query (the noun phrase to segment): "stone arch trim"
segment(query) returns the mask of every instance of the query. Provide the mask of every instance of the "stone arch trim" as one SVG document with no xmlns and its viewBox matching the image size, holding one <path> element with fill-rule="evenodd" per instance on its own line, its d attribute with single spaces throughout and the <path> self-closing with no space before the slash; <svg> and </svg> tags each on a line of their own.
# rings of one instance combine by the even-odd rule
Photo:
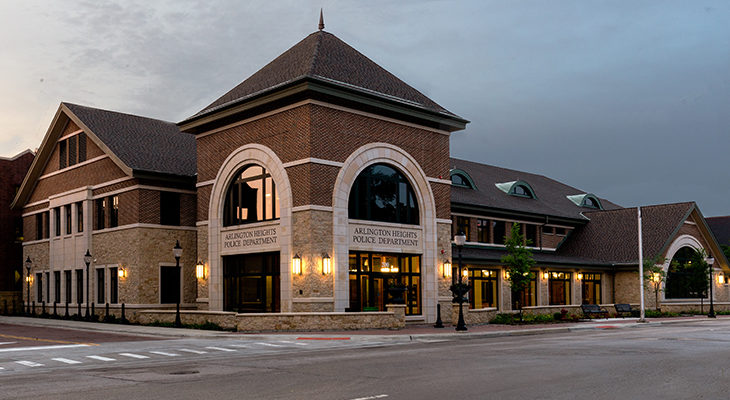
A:
<svg viewBox="0 0 730 400">
<path fill-rule="evenodd" d="M 355 150 L 345 161 L 336 179 L 333 192 L 333 234 L 335 311 L 342 311 L 349 306 L 348 265 L 349 248 L 348 243 L 348 205 L 350 191 L 355 180 L 366 167 L 378 163 L 384 163 L 396 167 L 410 182 L 419 204 L 420 226 L 423 230 L 422 279 L 422 310 L 427 322 L 435 321 L 437 290 L 437 232 L 435 200 L 427 176 L 414 157 L 399 147 L 386 143 L 370 143 Z"/>
<path fill-rule="evenodd" d="M 287 173 L 282 162 L 272 149 L 259 144 L 249 144 L 241 147 L 232 152 L 222 164 L 216 176 L 212 189 L 209 202 L 208 225 L 208 256 L 210 273 L 209 292 L 209 306 L 211 310 L 223 310 L 223 284 L 220 239 L 222 224 L 222 216 L 226 192 L 236 172 L 242 167 L 248 164 L 255 164 L 263 166 L 271 175 L 276 185 L 280 202 L 280 213 L 278 239 L 280 246 L 280 290 L 281 312 L 290 312 L 292 302 L 291 293 L 292 281 L 290 272 L 292 235 L 291 230 L 291 211 L 293 204 L 292 191 Z"/>
<path fill-rule="evenodd" d="M 697 251 L 701 251 L 705 249 L 699 240 L 693 236 L 684 234 L 678 237 L 674 240 L 668 248 L 665 257 L 665 261 L 662 267 L 665 273 L 665 276 L 668 276 L 668 271 L 671 261 L 676 253 L 683 247 L 691 247 Z M 666 281 L 662 285 L 663 289 L 661 293 L 661 300 L 663 301 L 667 300 L 666 295 Z M 676 299 L 668 299 L 672 301 Z"/>
</svg>

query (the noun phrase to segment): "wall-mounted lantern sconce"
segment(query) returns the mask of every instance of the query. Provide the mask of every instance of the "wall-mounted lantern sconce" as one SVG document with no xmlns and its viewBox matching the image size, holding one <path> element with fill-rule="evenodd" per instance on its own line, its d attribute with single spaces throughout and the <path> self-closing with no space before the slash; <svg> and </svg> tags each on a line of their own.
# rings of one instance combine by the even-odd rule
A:
<svg viewBox="0 0 730 400">
<path fill-rule="evenodd" d="M 656 283 L 660 282 L 661 279 L 661 275 L 658 273 L 653 273 L 652 276 L 652 280 Z"/>
<path fill-rule="evenodd" d="M 462 272 L 463 276 L 463 277 L 468 278 L 468 268 L 464 268 Z"/>
<path fill-rule="evenodd" d="M 118 277 L 121 278 L 126 278 L 128 273 L 126 268 L 122 267 L 119 267 L 118 270 Z"/>
<path fill-rule="evenodd" d="M 725 274 L 721 272 L 721 273 L 718 274 L 718 283 L 720 284 L 724 284 L 726 283 Z"/>
<path fill-rule="evenodd" d="M 323 253 L 322 258 L 322 274 L 325 275 L 331 274 L 332 270 L 331 265 L 331 260 L 330 256 L 326 253 Z"/>
<path fill-rule="evenodd" d="M 543 274 L 543 279 L 548 280 L 550 275 L 548 271 L 544 271 Z"/>
<path fill-rule="evenodd" d="M 583 273 L 579 272 L 577 274 L 577 278 L 578 280 L 582 280 L 583 278 Z"/>
<path fill-rule="evenodd" d="M 206 275 L 205 266 L 203 262 L 199 260 L 196 265 L 196 278 L 201 280 L 206 278 Z"/>
<path fill-rule="evenodd" d="M 504 273 L 505 279 L 509 280 L 510 279 L 510 275 L 509 271 L 505 270 Z"/>
<path fill-rule="evenodd" d="M 292 260 L 292 272 L 293 274 L 302 275 L 302 272 L 301 257 L 297 254 L 296 253 Z"/>
<path fill-rule="evenodd" d="M 447 259 L 443 262 L 442 271 L 442 276 L 445 278 L 450 278 L 452 275 L 452 265 L 451 261 Z"/>
</svg>

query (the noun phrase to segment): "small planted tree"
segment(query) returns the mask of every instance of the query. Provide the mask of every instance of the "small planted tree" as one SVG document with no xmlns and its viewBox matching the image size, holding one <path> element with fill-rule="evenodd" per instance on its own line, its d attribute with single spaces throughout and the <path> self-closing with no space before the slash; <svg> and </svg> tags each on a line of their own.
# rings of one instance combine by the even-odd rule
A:
<svg viewBox="0 0 730 400">
<path fill-rule="evenodd" d="M 530 250 L 526 248 L 526 245 L 532 244 L 530 240 L 526 241 L 524 237 L 521 233 L 520 224 L 514 222 L 509 236 L 505 238 L 505 245 L 507 253 L 501 259 L 509 279 L 511 289 L 513 293 L 523 291 L 529 286 L 531 281 L 534 277 L 530 269 L 535 265 L 535 261 Z M 517 302 L 521 322 L 523 316 L 522 312 L 523 304 L 519 301 Z"/>
<path fill-rule="evenodd" d="M 705 261 L 706 253 L 703 251 L 697 251 L 687 263 L 683 266 L 684 268 L 686 279 L 687 291 L 692 298 L 701 298 L 701 312 L 703 312 L 703 301 L 707 294 L 710 282 L 709 279 L 710 265 Z"/>
<path fill-rule="evenodd" d="M 664 264 L 665 259 L 659 255 L 652 259 L 644 259 L 643 263 L 644 265 L 644 286 L 653 289 L 655 296 L 655 307 L 656 311 L 660 311 L 658 299 L 658 294 L 662 289 L 662 284 L 666 278 L 666 273 L 661 264 Z"/>
</svg>

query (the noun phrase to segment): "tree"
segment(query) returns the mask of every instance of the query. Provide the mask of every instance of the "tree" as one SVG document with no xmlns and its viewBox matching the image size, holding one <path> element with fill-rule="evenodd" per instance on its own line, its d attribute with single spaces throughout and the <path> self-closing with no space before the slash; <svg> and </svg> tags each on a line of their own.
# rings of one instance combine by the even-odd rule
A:
<svg viewBox="0 0 730 400">
<path fill-rule="evenodd" d="M 665 281 L 666 273 L 661 265 L 667 260 L 660 255 L 655 256 L 657 257 L 644 259 L 643 263 L 644 271 L 644 286 L 648 288 L 651 287 L 655 294 L 655 309 L 659 311 L 658 293 L 661 291 L 662 283 Z"/>
<path fill-rule="evenodd" d="M 529 285 L 534 276 L 531 269 L 536 263 L 530 250 L 526 248 L 526 245 L 532 244 L 530 240 L 526 241 L 524 237 L 521 233 L 520 224 L 514 223 L 511 230 L 510 235 L 505 237 L 505 245 L 507 253 L 501 259 L 507 273 L 511 288 L 513 293 L 525 290 Z M 520 313 L 520 320 L 522 320 L 522 304 L 517 302 Z"/>
<path fill-rule="evenodd" d="M 705 260 L 706 254 L 703 249 L 702 251 L 696 251 L 692 257 L 693 258 L 683 266 L 686 273 L 686 285 L 688 293 L 693 297 L 703 299 L 707 296 L 707 292 L 709 285 L 709 281 L 710 265 Z"/>
<path fill-rule="evenodd" d="M 730 245 L 721 245 L 721 248 L 726 258 L 730 260 Z"/>
</svg>

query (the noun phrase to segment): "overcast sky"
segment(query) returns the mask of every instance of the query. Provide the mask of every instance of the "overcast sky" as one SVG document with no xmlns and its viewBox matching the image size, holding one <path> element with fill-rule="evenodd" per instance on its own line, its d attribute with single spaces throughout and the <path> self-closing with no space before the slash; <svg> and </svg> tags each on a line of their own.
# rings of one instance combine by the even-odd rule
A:
<svg viewBox="0 0 730 400">
<path fill-rule="evenodd" d="M 177 122 L 197 112 L 316 29 L 320 7 L 324 8 L 326 29 L 449 110 L 471 121 L 466 130 L 452 135 L 451 154 L 455 157 L 542 174 L 626 206 L 696 200 L 705 216 L 730 215 L 730 1 L 502 1 L 206 1 L 0 1 L 0 157 L 38 147 L 61 100 Z"/>
</svg>

